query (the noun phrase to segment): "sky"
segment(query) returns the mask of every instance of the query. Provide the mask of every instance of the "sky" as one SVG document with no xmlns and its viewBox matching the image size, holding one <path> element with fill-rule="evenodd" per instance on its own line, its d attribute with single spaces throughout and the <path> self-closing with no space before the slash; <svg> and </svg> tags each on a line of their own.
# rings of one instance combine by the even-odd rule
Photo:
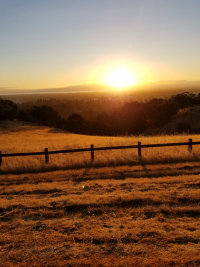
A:
<svg viewBox="0 0 200 267">
<path fill-rule="evenodd" d="M 200 80 L 200 0 L 0 0 L 0 88 L 33 89 L 63 87 L 82 84 L 106 84 L 115 70 L 120 68 L 127 71 L 131 74 L 133 84 L 172 80 L 187 80 L 191 81 Z"/>
</svg>

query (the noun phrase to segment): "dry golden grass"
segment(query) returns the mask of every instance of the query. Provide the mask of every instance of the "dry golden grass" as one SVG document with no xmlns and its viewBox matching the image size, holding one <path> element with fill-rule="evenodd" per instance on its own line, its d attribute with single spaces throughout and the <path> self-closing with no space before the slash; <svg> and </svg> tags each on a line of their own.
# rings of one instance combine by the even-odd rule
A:
<svg viewBox="0 0 200 267">
<path fill-rule="evenodd" d="M 56 129 L 45 127 L 34 126 L 30 124 L 26 124 L 18 122 L 0 123 L 0 132 L 1 152 L 4 153 L 37 152 L 42 152 L 47 147 L 49 151 L 54 150 L 85 148 L 89 148 L 92 143 L 94 147 L 126 145 L 137 145 L 138 141 L 140 141 L 144 144 L 183 142 L 187 142 L 189 137 L 188 135 L 166 136 L 146 137 L 142 136 L 138 137 L 110 137 L 88 136 L 73 134 Z M 200 157 L 200 146 L 193 146 L 193 153 L 189 153 L 186 146 L 181 147 L 151 148 L 142 149 L 142 161 L 138 158 L 137 149 L 112 150 L 108 151 L 95 151 L 95 160 L 91 165 L 97 167 L 107 166 L 132 165 L 156 163 L 191 162 L 198 161 Z M 82 168 L 91 166 L 90 152 L 82 152 L 80 153 L 60 154 L 50 155 L 48 164 L 45 164 L 44 156 L 35 156 L 8 158 L 3 158 L 3 163 L 1 167 L 1 173 L 37 172 L 73 168 Z M 200 139 L 199 135 L 192 135 L 193 141 L 199 141 Z"/>
<path fill-rule="evenodd" d="M 142 150 L 143 160 L 139 161 L 136 150 L 95 152 L 95 162 L 91 165 L 89 152 L 71 155 L 50 156 L 50 164 L 46 165 L 43 157 L 32 157 L 7 159 L 3 158 L 0 179 L 0 266 L 4 267 L 19 266 L 64 266 L 100 267 L 107 266 L 171 266 L 200 266 L 200 259 L 199 255 L 200 247 L 200 168 L 198 160 L 199 150 L 197 145 L 190 154 L 185 146 L 181 148 L 155 149 L 146 149 Z M 13 123 L 1 125 L 1 153 L 42 151 L 46 146 L 51 150 L 88 147 L 93 143 L 95 147 L 102 146 L 137 144 L 138 139 L 143 143 L 185 142 L 189 138 L 185 135 L 180 136 L 138 137 L 104 137 L 75 135 L 44 127 Z M 199 141 L 199 136 L 193 135 L 193 141 Z M 62 170 L 51 171 L 55 168 Z"/>
<path fill-rule="evenodd" d="M 1 184 L 0 191 L 1 202 L 0 207 L 0 250 L 1 266 L 144 266 L 199 266 L 200 236 L 199 220 L 200 216 L 200 188 L 199 175 L 166 176 L 158 178 L 135 178 L 129 177 L 130 170 L 121 177 L 112 178 L 111 172 L 104 180 L 103 175 L 91 169 L 89 175 L 83 170 L 75 170 L 15 175 L 2 175 L 0 180 Z M 147 167 L 148 173 L 156 170 Z M 114 167 L 112 171 L 118 171 L 118 167 Z"/>
</svg>

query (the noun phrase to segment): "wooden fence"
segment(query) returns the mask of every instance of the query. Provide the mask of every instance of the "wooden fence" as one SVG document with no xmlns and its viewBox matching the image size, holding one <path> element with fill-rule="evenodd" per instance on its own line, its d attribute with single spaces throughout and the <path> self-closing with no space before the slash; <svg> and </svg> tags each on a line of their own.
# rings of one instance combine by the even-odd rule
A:
<svg viewBox="0 0 200 267">
<path fill-rule="evenodd" d="M 175 143 L 153 144 L 146 145 L 142 145 L 140 141 L 139 140 L 138 145 L 128 146 L 123 146 L 103 147 L 99 147 L 95 148 L 92 144 L 90 148 L 78 149 L 66 150 L 48 151 L 48 148 L 45 148 L 44 152 L 36 152 L 22 153 L 2 154 L 0 150 L 0 166 L 2 163 L 2 158 L 7 157 L 29 156 L 38 155 L 45 155 L 45 162 L 48 163 L 49 161 L 49 155 L 54 154 L 67 153 L 86 152 L 90 152 L 91 154 L 91 160 L 93 163 L 94 159 L 94 151 L 106 150 L 125 149 L 138 149 L 138 156 L 142 158 L 142 148 L 168 147 L 177 146 L 188 146 L 189 153 L 190 152 L 192 152 L 192 146 L 195 145 L 199 145 L 200 143 L 200 142 L 193 142 L 191 138 L 187 141 L 189 142 Z"/>
</svg>

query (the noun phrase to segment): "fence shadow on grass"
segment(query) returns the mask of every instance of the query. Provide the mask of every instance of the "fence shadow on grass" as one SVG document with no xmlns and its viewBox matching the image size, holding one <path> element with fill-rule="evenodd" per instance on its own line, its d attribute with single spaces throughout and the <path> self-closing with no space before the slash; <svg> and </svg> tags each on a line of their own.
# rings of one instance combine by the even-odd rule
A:
<svg viewBox="0 0 200 267">
<path fill-rule="evenodd" d="M 144 172 L 148 174 L 149 173 L 148 169 L 147 169 L 144 161 L 142 157 L 140 157 L 139 160 L 139 164 L 142 166 L 143 170 L 144 171 L 146 171 Z"/>
<path fill-rule="evenodd" d="M 200 157 L 195 153 L 193 151 L 193 156 L 195 161 L 200 161 Z"/>
</svg>

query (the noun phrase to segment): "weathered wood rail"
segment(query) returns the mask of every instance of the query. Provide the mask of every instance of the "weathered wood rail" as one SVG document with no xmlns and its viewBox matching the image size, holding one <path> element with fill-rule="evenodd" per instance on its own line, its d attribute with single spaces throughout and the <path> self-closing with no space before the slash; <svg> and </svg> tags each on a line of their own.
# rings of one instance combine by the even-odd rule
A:
<svg viewBox="0 0 200 267">
<path fill-rule="evenodd" d="M 45 148 L 44 152 L 34 152 L 22 153 L 2 154 L 0 150 L 0 165 L 2 165 L 2 158 L 7 157 L 29 156 L 40 155 L 45 155 L 45 162 L 48 163 L 49 161 L 49 155 L 54 154 L 69 153 L 86 152 L 90 152 L 91 154 L 91 161 L 94 161 L 94 151 L 110 150 L 123 149 L 138 149 L 138 156 L 142 158 L 142 148 L 148 148 L 163 147 L 182 146 L 188 146 L 189 153 L 193 151 L 192 150 L 193 145 L 199 145 L 200 143 L 200 142 L 193 142 L 191 138 L 187 141 L 189 142 L 173 143 L 154 144 L 150 144 L 142 145 L 140 141 L 139 140 L 138 145 L 127 146 L 123 146 L 103 147 L 99 147 L 95 148 L 92 144 L 90 148 L 76 149 L 66 150 L 48 151 L 48 148 Z"/>
</svg>

